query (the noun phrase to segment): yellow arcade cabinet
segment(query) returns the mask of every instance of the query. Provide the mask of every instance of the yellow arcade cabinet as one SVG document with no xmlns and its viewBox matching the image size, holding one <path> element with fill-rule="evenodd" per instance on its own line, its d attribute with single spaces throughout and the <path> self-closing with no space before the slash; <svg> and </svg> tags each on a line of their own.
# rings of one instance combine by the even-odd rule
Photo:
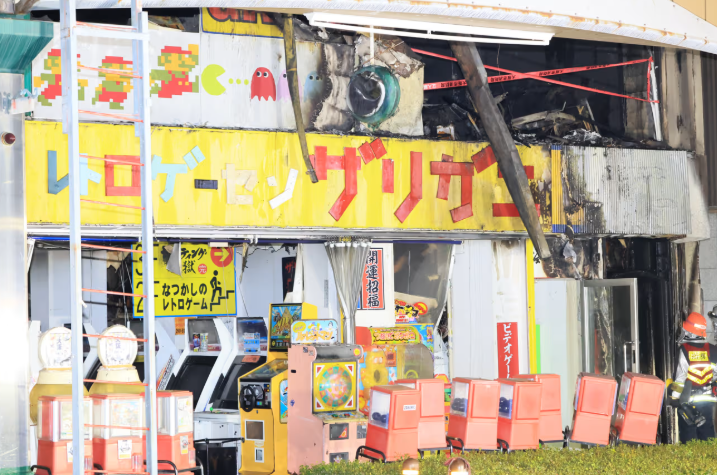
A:
<svg viewBox="0 0 717 475">
<path fill-rule="evenodd" d="M 288 474 L 287 463 L 288 448 L 287 443 L 288 397 L 288 350 L 290 343 L 292 322 L 299 320 L 315 320 L 318 314 L 317 307 L 306 303 L 294 304 L 272 304 L 270 308 L 267 363 L 239 378 L 239 401 L 242 411 L 241 436 L 244 440 L 241 453 L 242 460 L 240 474 L 251 475 Z"/>
</svg>

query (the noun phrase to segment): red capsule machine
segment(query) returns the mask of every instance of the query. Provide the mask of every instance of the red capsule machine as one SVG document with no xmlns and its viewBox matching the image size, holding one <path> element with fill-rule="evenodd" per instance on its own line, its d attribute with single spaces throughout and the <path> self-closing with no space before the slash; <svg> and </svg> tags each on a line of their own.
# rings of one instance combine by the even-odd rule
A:
<svg viewBox="0 0 717 475">
<path fill-rule="evenodd" d="M 614 425 L 616 435 L 619 442 L 654 445 L 656 442 L 658 421 L 662 408 L 665 389 L 665 383 L 655 376 L 626 372 L 622 377 L 617 403 L 617 414 Z"/>
<path fill-rule="evenodd" d="M 102 395 L 96 394 L 91 396 L 93 404 L 93 418 L 95 426 L 93 432 L 93 453 L 94 463 L 100 466 L 103 471 L 142 471 L 143 464 L 144 400 L 144 394 L 114 394 Z"/>
<path fill-rule="evenodd" d="M 541 383 L 543 387 L 541 399 L 540 417 L 539 438 L 542 443 L 559 442 L 563 442 L 564 438 L 562 430 L 561 403 L 561 395 L 560 376 L 556 374 L 527 374 L 517 376 L 518 379 L 526 379 Z"/>
<path fill-rule="evenodd" d="M 172 462 L 176 465 L 178 470 L 192 468 L 196 466 L 193 436 L 193 394 L 189 391 L 158 391 L 157 396 L 158 430 L 157 443 L 157 460 L 167 460 Z M 172 470 L 169 464 L 159 464 L 159 470 Z M 142 444 L 145 449 L 147 444 Z"/>
<path fill-rule="evenodd" d="M 72 396 L 67 394 L 62 396 L 40 396 L 38 400 L 37 420 L 38 424 L 38 442 L 37 465 L 38 469 L 48 471 L 55 475 L 72 475 L 73 471 L 72 422 Z M 84 424 L 89 425 L 85 430 L 85 461 L 83 466 L 87 470 L 92 470 L 93 461 L 92 438 L 92 432 L 89 426 L 93 425 L 92 418 L 92 407 L 90 398 L 84 398 Z"/>
<path fill-rule="evenodd" d="M 472 450 L 496 450 L 498 446 L 498 415 L 500 391 L 500 384 L 495 381 L 472 378 L 463 378 L 457 377 L 452 380 L 450 411 L 448 425 L 447 438 L 451 446 L 459 449 Z"/>
<path fill-rule="evenodd" d="M 357 459 L 361 456 L 374 459 L 379 459 L 385 462 L 395 461 L 404 457 L 418 457 L 418 431 L 420 396 L 418 390 L 399 385 L 375 386 L 371 389 L 369 419 L 366 437 L 366 446 L 360 447 L 357 451 Z"/>
<path fill-rule="evenodd" d="M 574 406 L 575 410 L 573 420 L 572 430 L 568 440 L 570 442 L 592 445 L 608 445 L 609 441 L 611 419 L 614 413 L 615 402 L 617 395 L 617 383 L 613 377 L 608 375 L 600 375 L 589 373 L 580 373 L 577 380 Z"/>
<path fill-rule="evenodd" d="M 418 433 L 418 449 L 420 452 L 427 451 L 434 451 L 446 449 L 445 417 L 445 382 L 439 379 L 417 379 L 413 380 L 407 379 L 405 380 L 397 380 L 396 383 L 405 386 L 418 390 L 420 395 Z"/>
<path fill-rule="evenodd" d="M 540 413 L 542 393 L 542 383 L 520 379 L 498 379 L 500 386 L 500 397 L 498 417 L 498 439 L 505 441 L 510 450 L 538 449 L 539 444 Z"/>
</svg>

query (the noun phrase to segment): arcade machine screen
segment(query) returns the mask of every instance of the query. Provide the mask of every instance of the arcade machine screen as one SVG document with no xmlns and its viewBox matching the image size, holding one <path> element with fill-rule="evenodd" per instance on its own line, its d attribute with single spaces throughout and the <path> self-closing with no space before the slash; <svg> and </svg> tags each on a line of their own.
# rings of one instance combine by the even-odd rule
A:
<svg viewBox="0 0 717 475">
<path fill-rule="evenodd" d="M 214 409 L 239 410 L 238 399 L 238 379 L 247 373 L 262 365 L 266 362 L 266 356 L 262 356 L 267 352 L 267 330 L 264 319 L 242 318 L 237 319 L 238 349 L 239 354 L 234 360 L 226 376 L 218 386 L 210 401 Z"/>
<path fill-rule="evenodd" d="M 314 362 L 313 367 L 314 380 L 313 385 L 313 413 L 343 411 L 354 411 L 357 407 L 356 397 L 357 393 L 357 365 L 355 361 L 349 362 Z"/>
<path fill-rule="evenodd" d="M 293 322 L 301 319 L 301 313 L 302 309 L 301 305 L 291 304 L 276 304 L 271 307 L 270 326 L 270 351 L 287 351 L 290 345 L 291 333 L 291 326 Z"/>
<path fill-rule="evenodd" d="M 176 378 L 172 378 L 167 385 L 167 390 L 186 390 L 192 392 L 193 396 L 193 406 L 195 410 L 199 398 L 217 359 L 216 355 L 210 356 L 191 356 L 187 357 L 182 367 L 177 373 Z"/>
</svg>

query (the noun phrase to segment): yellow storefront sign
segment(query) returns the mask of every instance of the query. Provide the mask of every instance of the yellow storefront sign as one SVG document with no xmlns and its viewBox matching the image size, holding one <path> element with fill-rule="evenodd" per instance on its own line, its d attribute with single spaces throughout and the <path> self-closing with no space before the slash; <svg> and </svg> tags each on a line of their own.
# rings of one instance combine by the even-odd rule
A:
<svg viewBox="0 0 717 475">
<path fill-rule="evenodd" d="M 224 248 L 213 248 L 205 244 L 182 243 L 180 265 L 182 276 L 178 275 L 167 270 L 167 261 L 172 250 L 172 245 L 167 243 L 154 243 L 155 283 L 154 287 L 155 303 L 155 313 L 157 317 L 212 316 L 236 315 L 234 249 L 230 247 Z M 135 261 L 133 271 L 133 289 L 135 294 L 147 294 L 143 279 L 143 262 L 146 255 Z M 134 316 L 142 317 L 144 309 L 144 298 L 134 298 Z M 141 249 L 141 244 L 136 244 L 135 249 Z"/>
<path fill-rule="evenodd" d="M 230 8 L 202 8 L 201 20 L 202 22 L 202 31 L 206 33 L 211 33 L 235 35 L 247 36 L 270 37 L 283 38 L 283 33 L 274 22 L 270 14 L 248 10 L 242 10 Z"/>
<path fill-rule="evenodd" d="M 152 154 L 154 223 L 158 226 L 191 226 L 372 229 L 469 230 L 487 232 L 522 232 L 524 228 L 488 144 L 309 134 L 307 138 L 320 181 L 313 184 L 306 172 L 296 133 L 154 127 L 152 131 Z M 26 128 L 27 223 L 69 223 L 67 139 L 60 123 L 27 121 Z M 83 199 L 140 206 L 139 166 L 88 159 L 81 165 L 80 186 Z M 132 126 L 103 124 L 80 124 L 81 154 L 125 161 L 138 160 L 139 144 Z M 550 155 L 546 147 L 520 147 L 519 151 L 529 178 L 544 229 L 550 231 L 549 199 Z M 82 203 L 82 224 L 101 225 L 139 225 L 141 216 L 138 210 Z"/>
</svg>

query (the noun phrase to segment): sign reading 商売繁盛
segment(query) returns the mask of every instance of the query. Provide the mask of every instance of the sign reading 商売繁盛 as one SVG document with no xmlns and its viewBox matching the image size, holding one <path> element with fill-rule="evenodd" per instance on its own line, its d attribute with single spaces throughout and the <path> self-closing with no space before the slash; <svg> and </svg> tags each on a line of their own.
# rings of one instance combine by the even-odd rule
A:
<svg viewBox="0 0 717 475">
<path fill-rule="evenodd" d="M 485 143 L 475 143 L 307 134 L 309 149 L 319 181 L 313 184 L 306 172 L 296 133 L 154 127 L 152 133 L 152 163 L 154 222 L 158 226 L 272 227 L 415 230 L 502 232 L 526 232 L 490 149 Z M 138 142 L 131 125 L 83 124 L 79 127 L 83 138 L 80 152 L 95 157 L 114 159 L 119 162 L 81 159 L 79 182 L 82 199 L 140 206 L 140 174 Z M 28 225 L 69 223 L 67 139 L 59 122 L 27 121 L 25 146 Z M 520 151 L 544 229 L 551 230 L 549 185 L 541 181 L 543 176 L 550 176 L 551 158 L 547 147 L 520 147 Z M 82 223 L 92 225 L 139 225 L 140 212 L 83 202 Z M 369 292 L 373 304 L 378 296 Z"/>
</svg>

